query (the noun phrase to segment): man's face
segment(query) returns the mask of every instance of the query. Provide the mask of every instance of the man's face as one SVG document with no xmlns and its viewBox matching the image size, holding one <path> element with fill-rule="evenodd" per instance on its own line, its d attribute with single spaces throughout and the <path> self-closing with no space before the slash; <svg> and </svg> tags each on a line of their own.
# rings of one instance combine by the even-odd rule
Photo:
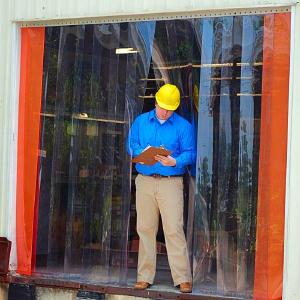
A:
<svg viewBox="0 0 300 300">
<path fill-rule="evenodd" d="M 157 118 L 161 119 L 162 120 L 168 120 L 166 119 L 170 118 L 174 111 L 168 110 L 161 108 L 157 103 L 155 104 L 156 108 L 156 114 Z"/>
</svg>

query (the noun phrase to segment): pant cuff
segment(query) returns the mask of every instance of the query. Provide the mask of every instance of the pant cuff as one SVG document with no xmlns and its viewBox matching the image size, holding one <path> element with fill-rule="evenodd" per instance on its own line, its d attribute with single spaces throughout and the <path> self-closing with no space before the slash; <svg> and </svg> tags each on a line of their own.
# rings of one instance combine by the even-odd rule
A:
<svg viewBox="0 0 300 300">
<path fill-rule="evenodd" d="M 153 283 L 153 279 L 151 279 L 144 277 L 137 277 L 137 281 L 140 281 L 147 282 L 152 285 Z"/>
<path fill-rule="evenodd" d="M 187 278 L 182 278 L 178 280 L 174 281 L 174 286 L 177 286 L 181 284 L 182 283 L 187 282 L 191 282 L 192 284 L 192 278 L 185 277 Z"/>
</svg>

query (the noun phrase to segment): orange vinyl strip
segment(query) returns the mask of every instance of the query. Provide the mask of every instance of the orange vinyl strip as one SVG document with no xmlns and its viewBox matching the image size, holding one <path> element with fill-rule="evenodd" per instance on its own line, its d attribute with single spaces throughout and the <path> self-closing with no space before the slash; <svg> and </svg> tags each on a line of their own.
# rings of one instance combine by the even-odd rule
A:
<svg viewBox="0 0 300 300">
<path fill-rule="evenodd" d="M 288 121 L 289 72 L 290 67 L 289 63 L 290 55 L 290 13 L 281 14 L 266 15 L 264 21 L 264 38 L 262 95 L 261 114 L 260 152 L 259 163 L 259 176 L 257 218 L 257 232 L 255 265 L 254 288 L 254 299 L 282 299 L 282 293 L 283 267 L 284 249 L 284 234 L 285 200 L 286 166 Z"/>
<path fill-rule="evenodd" d="M 35 241 L 35 236 L 37 221 L 35 214 L 36 204 L 37 182 L 40 123 L 41 100 L 42 94 L 42 82 L 45 28 L 21 28 L 21 58 L 20 81 L 19 111 L 18 128 L 18 150 L 17 173 L 16 221 L 16 239 L 17 245 L 18 273 L 28 275 L 32 273 L 32 264 Z"/>
</svg>

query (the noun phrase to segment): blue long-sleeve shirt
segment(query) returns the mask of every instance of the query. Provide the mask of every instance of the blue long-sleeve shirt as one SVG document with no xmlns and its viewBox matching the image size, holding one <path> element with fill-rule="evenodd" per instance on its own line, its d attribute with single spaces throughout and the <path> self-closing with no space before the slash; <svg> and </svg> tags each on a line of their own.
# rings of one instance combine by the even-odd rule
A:
<svg viewBox="0 0 300 300">
<path fill-rule="evenodd" d="M 137 117 L 133 123 L 129 133 L 128 142 L 128 153 L 134 157 L 138 155 L 148 146 L 158 147 L 162 146 L 167 149 L 172 151 L 171 156 L 176 159 L 176 166 L 173 167 L 165 166 L 158 162 L 151 166 L 136 163 L 136 170 L 140 173 L 145 175 L 158 174 L 166 176 L 183 174 L 187 165 L 194 163 L 196 154 L 194 136 L 191 124 L 186 120 L 174 112 L 162 125 L 156 118 L 155 109 Z"/>
</svg>

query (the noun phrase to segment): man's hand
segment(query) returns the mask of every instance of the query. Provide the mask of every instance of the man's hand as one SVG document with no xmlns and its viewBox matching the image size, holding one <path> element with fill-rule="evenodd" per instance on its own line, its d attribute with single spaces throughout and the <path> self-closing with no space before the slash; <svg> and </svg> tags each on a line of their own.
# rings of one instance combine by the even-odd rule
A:
<svg viewBox="0 0 300 300">
<path fill-rule="evenodd" d="M 159 162 L 164 166 L 176 166 L 176 159 L 170 156 L 168 156 L 156 155 L 155 158 L 155 160 Z"/>
</svg>

